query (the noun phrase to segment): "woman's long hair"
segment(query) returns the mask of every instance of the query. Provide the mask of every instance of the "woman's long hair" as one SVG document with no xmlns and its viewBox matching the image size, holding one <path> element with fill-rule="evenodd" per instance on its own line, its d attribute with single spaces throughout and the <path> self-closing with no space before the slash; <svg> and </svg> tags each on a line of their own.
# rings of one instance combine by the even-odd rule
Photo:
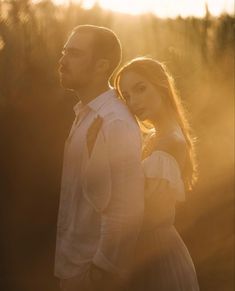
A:
<svg viewBox="0 0 235 291">
<path fill-rule="evenodd" d="M 159 93 L 163 98 L 166 104 L 172 109 L 174 114 L 177 121 L 180 126 L 185 138 L 187 147 L 187 156 L 185 165 L 182 174 L 183 179 L 187 190 L 191 190 L 197 179 L 197 167 L 195 151 L 195 137 L 193 137 L 191 128 L 187 118 L 186 117 L 185 110 L 181 102 L 181 100 L 175 88 L 174 81 L 168 72 L 163 64 L 153 59 L 149 58 L 141 57 L 143 58 L 137 58 L 131 61 L 122 67 L 117 73 L 115 77 L 114 84 L 115 89 L 117 90 L 120 96 L 124 99 L 121 93 L 120 88 L 120 81 L 121 77 L 125 72 L 129 71 L 133 71 L 143 76 L 150 82 L 154 85 Z M 145 128 L 144 123 L 139 121 L 141 125 L 141 129 Z"/>
</svg>

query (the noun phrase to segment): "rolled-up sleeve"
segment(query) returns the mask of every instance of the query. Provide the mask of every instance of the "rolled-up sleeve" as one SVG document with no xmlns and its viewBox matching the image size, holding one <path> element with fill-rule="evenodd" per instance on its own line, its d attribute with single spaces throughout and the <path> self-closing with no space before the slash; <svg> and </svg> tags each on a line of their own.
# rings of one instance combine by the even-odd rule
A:
<svg viewBox="0 0 235 291">
<path fill-rule="evenodd" d="M 137 127 L 131 126 L 126 121 L 120 120 L 115 120 L 105 128 L 105 141 L 107 145 L 107 152 L 110 165 L 111 177 L 111 197 L 108 205 L 105 210 L 101 212 L 101 222 L 100 239 L 97 251 L 93 259 L 94 263 L 107 271 L 117 273 L 124 276 L 130 269 L 133 259 L 137 239 L 142 225 L 144 209 L 144 176 L 141 164 L 141 141 L 139 131 Z"/>
</svg>

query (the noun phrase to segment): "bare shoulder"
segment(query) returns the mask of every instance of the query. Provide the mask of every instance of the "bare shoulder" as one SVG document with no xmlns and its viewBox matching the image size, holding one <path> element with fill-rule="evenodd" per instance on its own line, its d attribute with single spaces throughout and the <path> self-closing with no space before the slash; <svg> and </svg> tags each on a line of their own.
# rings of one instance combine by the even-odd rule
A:
<svg viewBox="0 0 235 291">
<path fill-rule="evenodd" d="M 156 150 L 159 150 L 164 151 L 173 156 L 178 162 L 178 163 L 182 164 L 184 160 L 186 151 L 187 149 L 186 141 L 183 135 L 176 132 L 169 135 L 168 136 L 158 140 L 156 147 Z"/>
</svg>

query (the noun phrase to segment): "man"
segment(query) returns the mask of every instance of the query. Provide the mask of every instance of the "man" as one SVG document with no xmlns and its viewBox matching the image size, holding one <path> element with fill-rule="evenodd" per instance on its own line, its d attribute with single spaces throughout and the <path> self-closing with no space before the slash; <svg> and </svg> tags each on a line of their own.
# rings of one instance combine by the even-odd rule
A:
<svg viewBox="0 0 235 291">
<path fill-rule="evenodd" d="M 76 91 L 79 101 L 74 107 L 76 117 L 65 144 L 60 203 L 58 218 L 55 264 L 55 274 L 60 280 L 62 291 L 91 291 L 100 290 L 104 291 L 125 290 L 125 282 L 131 269 L 135 246 L 142 222 L 144 207 L 144 179 L 141 164 L 141 142 L 139 128 L 136 122 L 121 99 L 116 96 L 116 91 L 109 86 L 110 78 L 120 62 L 121 56 L 121 46 L 117 37 L 110 29 L 89 25 L 81 25 L 74 29 L 64 47 L 60 61 L 60 75 L 62 87 Z"/>
</svg>

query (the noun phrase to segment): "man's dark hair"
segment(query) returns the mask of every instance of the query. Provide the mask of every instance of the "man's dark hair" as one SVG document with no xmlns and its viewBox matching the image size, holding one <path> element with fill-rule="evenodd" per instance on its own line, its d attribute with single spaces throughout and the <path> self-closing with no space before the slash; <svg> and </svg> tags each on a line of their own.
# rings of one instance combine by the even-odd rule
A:
<svg viewBox="0 0 235 291">
<path fill-rule="evenodd" d="M 93 37 L 93 54 L 94 59 L 98 59 L 103 58 L 109 60 L 110 66 L 108 73 L 109 74 L 109 78 L 111 78 L 115 70 L 119 65 L 121 61 L 122 53 L 121 44 L 119 39 L 115 33 L 111 30 L 105 27 L 98 26 L 92 25 L 79 25 L 73 29 L 72 33 L 83 32 L 85 32 L 92 33 Z"/>
</svg>

